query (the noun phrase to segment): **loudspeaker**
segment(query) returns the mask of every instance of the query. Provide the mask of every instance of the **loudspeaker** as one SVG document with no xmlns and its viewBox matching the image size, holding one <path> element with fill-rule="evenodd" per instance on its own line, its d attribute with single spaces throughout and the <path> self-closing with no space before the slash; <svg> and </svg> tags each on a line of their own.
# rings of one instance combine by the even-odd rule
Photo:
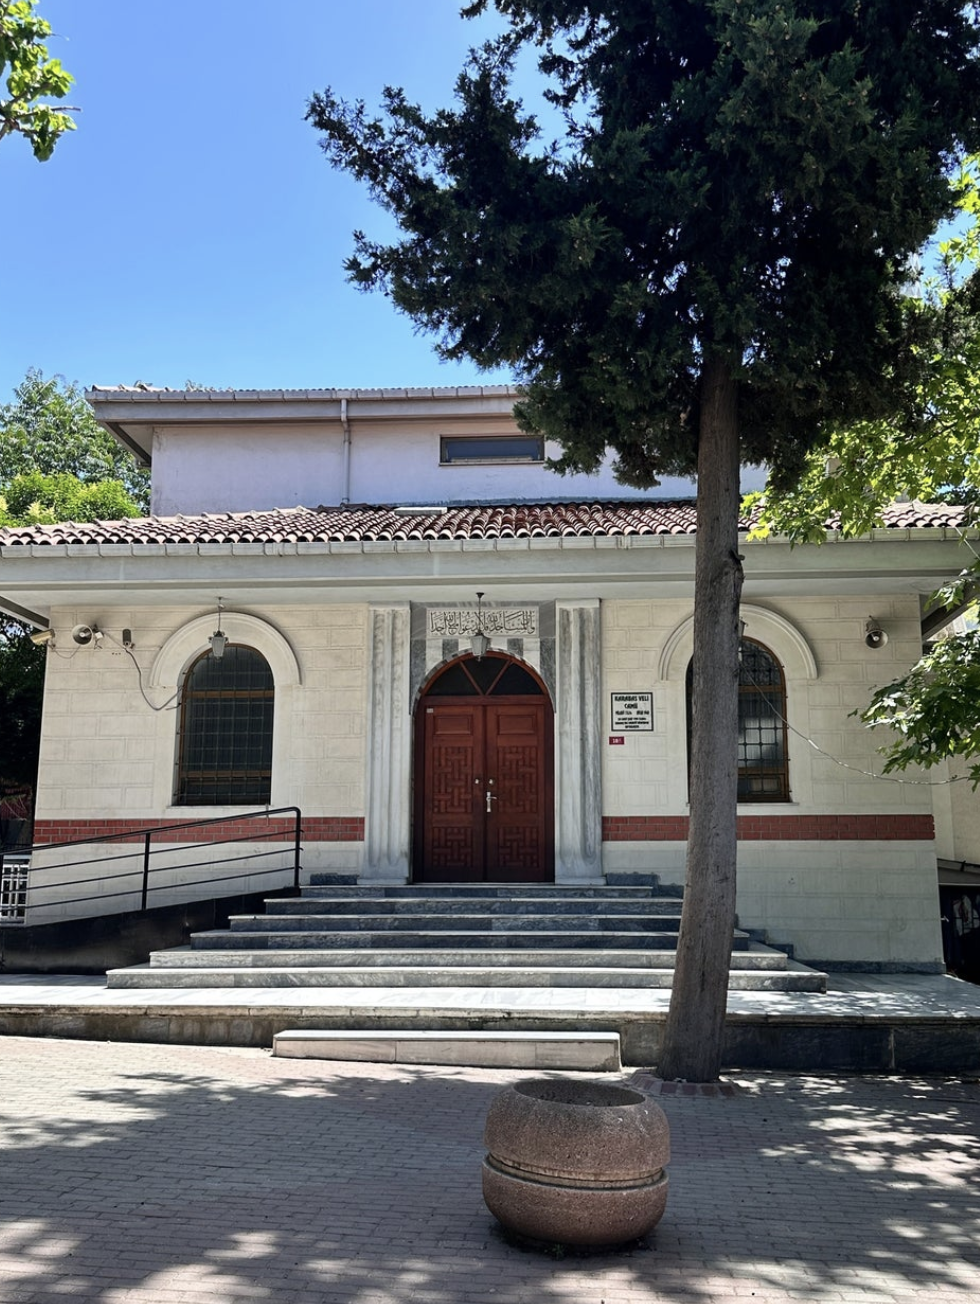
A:
<svg viewBox="0 0 980 1304">
<path fill-rule="evenodd" d="M 865 639 L 866 646 L 871 649 L 876 650 L 884 647 L 888 641 L 888 635 L 873 618 L 869 618 L 866 624 Z"/>
<path fill-rule="evenodd" d="M 92 643 L 94 640 L 99 641 L 101 637 L 96 626 L 91 626 L 84 624 L 79 624 L 72 628 L 71 634 L 72 640 L 79 646 L 86 646 Z"/>
</svg>

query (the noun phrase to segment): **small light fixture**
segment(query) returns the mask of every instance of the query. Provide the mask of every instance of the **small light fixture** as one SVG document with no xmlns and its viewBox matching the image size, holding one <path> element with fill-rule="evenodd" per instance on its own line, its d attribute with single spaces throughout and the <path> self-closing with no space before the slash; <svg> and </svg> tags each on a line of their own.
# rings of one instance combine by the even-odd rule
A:
<svg viewBox="0 0 980 1304">
<path fill-rule="evenodd" d="M 209 638 L 211 656 L 219 661 L 223 656 L 228 643 L 228 638 L 221 628 L 222 600 L 220 596 L 217 601 L 217 621 L 218 627 Z"/>
<path fill-rule="evenodd" d="M 477 591 L 478 606 L 477 619 L 477 628 L 471 638 L 471 649 L 473 655 L 479 662 L 491 647 L 491 640 L 482 627 L 482 603 L 483 591 Z"/>
</svg>

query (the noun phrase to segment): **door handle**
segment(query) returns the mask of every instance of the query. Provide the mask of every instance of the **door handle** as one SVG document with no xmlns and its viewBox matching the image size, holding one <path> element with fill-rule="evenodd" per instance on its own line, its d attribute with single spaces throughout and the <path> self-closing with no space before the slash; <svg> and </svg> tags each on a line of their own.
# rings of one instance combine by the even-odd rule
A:
<svg viewBox="0 0 980 1304">
<path fill-rule="evenodd" d="M 491 803 L 495 800 L 497 800 L 496 796 L 488 790 L 486 793 L 486 813 L 492 813 L 492 807 Z"/>
</svg>

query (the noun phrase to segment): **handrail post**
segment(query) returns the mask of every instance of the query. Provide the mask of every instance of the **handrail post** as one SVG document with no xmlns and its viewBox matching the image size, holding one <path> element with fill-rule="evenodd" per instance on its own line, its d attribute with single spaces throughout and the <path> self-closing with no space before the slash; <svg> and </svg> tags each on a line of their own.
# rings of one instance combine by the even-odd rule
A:
<svg viewBox="0 0 980 1304">
<path fill-rule="evenodd" d="M 152 832 L 151 830 L 144 833 L 144 850 L 141 907 L 142 912 L 147 909 L 148 891 L 148 884 L 150 864 L 150 849 Z"/>
<path fill-rule="evenodd" d="M 294 819 L 295 831 L 294 854 L 294 890 L 299 894 L 300 888 L 301 824 L 301 812 L 296 807 Z"/>
</svg>

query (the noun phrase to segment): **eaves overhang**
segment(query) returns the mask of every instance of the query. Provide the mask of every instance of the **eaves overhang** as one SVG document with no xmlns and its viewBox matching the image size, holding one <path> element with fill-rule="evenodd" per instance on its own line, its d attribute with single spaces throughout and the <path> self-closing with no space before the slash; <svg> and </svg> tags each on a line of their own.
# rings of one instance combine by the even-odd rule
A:
<svg viewBox="0 0 980 1304">
<path fill-rule="evenodd" d="M 502 385 L 483 386 L 281 390 L 176 390 L 147 387 L 93 387 L 84 394 L 99 422 L 145 466 L 151 463 L 154 429 L 166 426 L 186 426 L 222 424 L 253 425 L 339 424 L 345 421 L 399 422 L 467 417 L 510 417 L 519 394 L 512 386 Z"/>
<path fill-rule="evenodd" d="M 497 598 L 579 596 L 689 598 L 694 591 L 694 535 L 663 535 L 343 541 L 0 544 L 0 603 L 16 604 L 44 620 L 53 608 L 83 603 L 116 606 L 176 604 L 219 592 L 240 603 L 257 604 L 423 599 L 426 594 L 461 600 L 471 598 L 473 588 L 492 585 Z M 856 540 L 830 534 L 826 547 L 791 547 L 782 540 L 742 541 L 746 598 L 783 598 L 853 594 L 930 593 L 964 564 L 964 541 L 959 529 L 880 530 Z"/>
</svg>

